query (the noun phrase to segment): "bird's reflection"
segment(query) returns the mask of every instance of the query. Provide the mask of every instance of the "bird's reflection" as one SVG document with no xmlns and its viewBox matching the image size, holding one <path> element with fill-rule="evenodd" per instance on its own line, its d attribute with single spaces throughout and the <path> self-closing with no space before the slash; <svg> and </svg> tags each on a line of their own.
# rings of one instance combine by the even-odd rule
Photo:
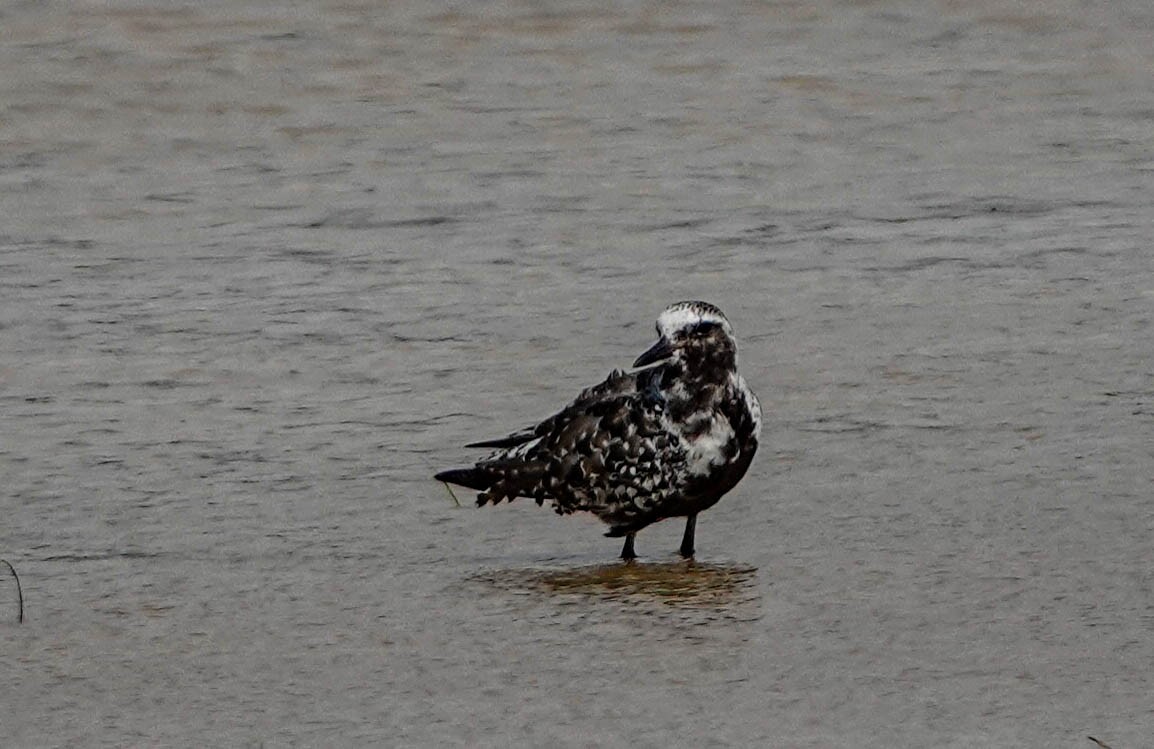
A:
<svg viewBox="0 0 1154 749">
<path fill-rule="evenodd" d="M 719 606 L 749 600 L 754 597 L 753 586 L 757 569 L 753 567 L 733 564 L 680 561 L 663 563 L 613 563 L 561 569 L 537 569 L 490 571 L 477 575 L 473 579 L 505 589 L 522 589 L 555 596 L 585 596 L 602 599 L 635 602 L 651 601 L 674 605 L 703 606 Z"/>
</svg>

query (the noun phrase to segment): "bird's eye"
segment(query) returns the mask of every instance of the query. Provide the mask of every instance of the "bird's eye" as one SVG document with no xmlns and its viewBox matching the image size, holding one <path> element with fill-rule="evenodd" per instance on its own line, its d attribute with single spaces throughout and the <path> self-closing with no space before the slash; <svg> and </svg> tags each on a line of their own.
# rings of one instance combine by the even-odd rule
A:
<svg viewBox="0 0 1154 749">
<path fill-rule="evenodd" d="M 689 336 L 696 338 L 704 338 L 711 334 L 716 327 L 716 324 L 711 322 L 702 322 L 693 326 L 689 331 Z"/>
</svg>

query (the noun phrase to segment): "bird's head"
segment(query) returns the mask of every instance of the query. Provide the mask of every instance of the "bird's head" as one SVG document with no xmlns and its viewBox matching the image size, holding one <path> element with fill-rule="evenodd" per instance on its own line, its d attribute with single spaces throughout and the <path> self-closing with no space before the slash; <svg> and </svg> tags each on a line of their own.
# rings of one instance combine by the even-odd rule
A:
<svg viewBox="0 0 1154 749">
<path fill-rule="evenodd" d="M 669 306 L 660 315 L 656 324 L 659 340 L 634 362 L 634 367 L 641 367 L 669 360 L 676 360 L 688 371 L 709 371 L 728 372 L 736 368 L 736 343 L 731 325 L 720 309 L 713 305 L 702 301 L 683 301 Z"/>
</svg>

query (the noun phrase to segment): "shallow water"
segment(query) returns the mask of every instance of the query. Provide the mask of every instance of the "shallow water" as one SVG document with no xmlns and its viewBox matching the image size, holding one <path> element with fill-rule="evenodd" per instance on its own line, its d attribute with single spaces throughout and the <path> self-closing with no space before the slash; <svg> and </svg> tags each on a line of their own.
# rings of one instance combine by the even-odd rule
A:
<svg viewBox="0 0 1154 749">
<path fill-rule="evenodd" d="M 0 405 L 1 553 L 22 575 L 28 620 L 16 625 L 16 590 L 0 565 L 0 729 L 11 746 L 1090 746 L 1089 734 L 1118 749 L 1148 745 L 1153 734 L 1154 504 L 1151 223 L 1154 14 L 1144 1 L 1013 6 L 993 2 L 639 3 L 266 3 L 14 3 L 0 12 Z M 456 506 L 431 473 L 475 457 L 459 446 L 538 419 L 648 346 L 656 313 L 681 298 L 707 298 L 726 309 L 741 339 L 742 369 L 766 408 L 766 442 L 745 481 L 699 521 L 697 565 L 675 561 L 681 523 L 659 524 L 638 536 L 639 565 L 613 565 L 619 546 L 592 518 L 558 517 L 527 502 L 480 510 Z"/>
</svg>

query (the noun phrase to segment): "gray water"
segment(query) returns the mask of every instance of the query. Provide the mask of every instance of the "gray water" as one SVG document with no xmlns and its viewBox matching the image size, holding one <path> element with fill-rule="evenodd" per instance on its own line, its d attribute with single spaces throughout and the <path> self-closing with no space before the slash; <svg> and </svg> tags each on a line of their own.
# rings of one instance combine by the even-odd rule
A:
<svg viewBox="0 0 1154 749">
<path fill-rule="evenodd" d="M 74 3 L 12 2 L 0 9 L 0 553 L 22 575 L 27 621 L 16 624 L 16 587 L 0 565 L 0 742 L 5 746 L 1090 747 L 1089 734 L 1118 749 L 1154 746 L 1154 421 L 1152 199 L 1154 184 L 1154 12 L 1148 2 L 533 2 L 448 4 L 364 2 Z M 623 570 L 594 518 L 557 516 L 526 501 L 478 511 L 465 491 L 459 508 L 430 474 L 477 457 L 460 446 L 539 419 L 649 346 L 657 312 L 682 298 L 705 298 L 727 310 L 741 341 L 741 367 L 766 409 L 765 443 L 744 483 L 699 521 L 697 566 L 676 561 L 681 523 L 661 523 L 638 536 L 639 566 Z"/>
</svg>

